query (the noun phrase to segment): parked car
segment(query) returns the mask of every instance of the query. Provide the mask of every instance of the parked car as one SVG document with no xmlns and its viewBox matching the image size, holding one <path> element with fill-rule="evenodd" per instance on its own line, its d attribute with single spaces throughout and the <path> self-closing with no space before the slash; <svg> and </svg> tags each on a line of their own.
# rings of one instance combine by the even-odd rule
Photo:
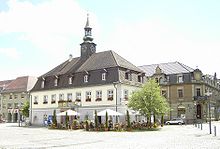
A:
<svg viewBox="0 0 220 149">
<path fill-rule="evenodd" d="M 167 120 L 165 124 L 167 125 L 176 124 L 180 125 L 183 124 L 184 124 L 184 120 L 180 118 L 173 118 L 172 120 L 168 121 Z"/>
</svg>

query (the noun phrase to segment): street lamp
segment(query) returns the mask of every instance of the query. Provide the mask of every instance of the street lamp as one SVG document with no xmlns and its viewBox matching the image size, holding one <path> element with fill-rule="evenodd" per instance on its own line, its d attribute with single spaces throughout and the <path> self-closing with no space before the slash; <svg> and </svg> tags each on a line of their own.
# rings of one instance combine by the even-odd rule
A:
<svg viewBox="0 0 220 149">
<path fill-rule="evenodd" d="M 18 104 L 18 125 L 20 128 L 20 104 Z"/>
<path fill-rule="evenodd" d="M 118 105 L 117 100 L 117 95 L 118 97 L 117 92 L 117 84 L 121 83 L 118 81 L 117 82 L 113 82 L 114 87 L 116 92 L 116 113 L 117 111 L 117 103 Z M 118 116 L 116 116 L 116 123 L 118 123 Z"/>
<path fill-rule="evenodd" d="M 208 92 L 204 94 L 208 97 L 206 98 L 209 98 L 209 112 L 208 110 L 209 114 L 209 127 L 210 135 L 212 133 L 211 126 L 211 109 L 210 111 L 211 107 L 210 99 L 211 101 L 210 97 L 212 94 L 212 93 L 208 91 Z"/>
</svg>

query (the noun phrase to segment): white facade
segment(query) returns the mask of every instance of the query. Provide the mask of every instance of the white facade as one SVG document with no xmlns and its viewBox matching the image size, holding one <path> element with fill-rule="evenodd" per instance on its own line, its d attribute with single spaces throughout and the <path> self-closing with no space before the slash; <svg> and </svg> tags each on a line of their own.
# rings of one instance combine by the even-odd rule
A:
<svg viewBox="0 0 220 149">
<path fill-rule="evenodd" d="M 32 124 L 39 125 L 43 125 L 44 118 L 49 115 L 53 115 L 53 111 L 56 110 L 56 113 L 60 113 L 62 111 L 69 109 L 73 109 L 80 113 L 80 120 L 84 120 L 85 115 L 89 115 L 89 119 L 93 119 L 94 111 L 97 110 L 97 112 L 103 110 L 107 108 L 114 110 L 116 110 L 116 104 L 117 106 L 117 111 L 125 115 L 127 107 L 126 106 L 127 102 L 124 97 L 125 97 L 127 93 L 129 97 L 130 96 L 132 92 L 139 88 L 136 86 L 126 85 L 122 84 L 118 84 L 114 86 L 115 85 L 111 84 L 108 85 L 93 86 L 83 87 L 71 88 L 52 90 L 31 92 L 31 106 L 30 117 L 32 121 Z M 71 97 L 70 94 L 72 94 L 72 102 L 68 102 L 69 106 L 61 107 L 59 103 L 58 104 L 60 94 L 64 94 L 64 101 L 67 101 L 67 96 Z M 91 101 L 86 101 L 86 92 L 91 92 Z M 114 99 L 108 100 L 108 94 L 109 91 L 113 91 L 113 98 Z M 76 102 L 76 97 L 80 92 L 81 94 L 81 102 Z M 54 94 L 56 96 L 55 103 L 51 103 L 52 99 L 52 95 L 54 98 Z M 97 97 L 101 97 L 101 101 L 96 101 Z M 43 104 L 44 100 L 48 99 L 47 104 Z M 116 89 L 117 91 L 117 103 L 116 100 Z M 119 118 L 123 121 L 124 118 Z M 101 91 L 101 96 L 100 94 Z M 47 96 L 46 98 L 44 97 Z M 37 102 L 38 104 L 35 103 Z"/>
</svg>

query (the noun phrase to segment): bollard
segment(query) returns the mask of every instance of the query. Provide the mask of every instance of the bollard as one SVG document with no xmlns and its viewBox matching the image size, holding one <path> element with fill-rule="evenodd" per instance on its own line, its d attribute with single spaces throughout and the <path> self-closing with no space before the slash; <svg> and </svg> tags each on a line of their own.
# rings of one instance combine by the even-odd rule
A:
<svg viewBox="0 0 220 149">
<path fill-rule="evenodd" d="M 197 127 L 197 123 L 195 123 L 195 127 Z"/>
<path fill-rule="evenodd" d="M 214 126 L 214 136 L 216 136 L 216 126 Z"/>
<path fill-rule="evenodd" d="M 198 128 L 200 128 L 199 122 L 198 124 Z"/>
<path fill-rule="evenodd" d="M 202 122 L 201 124 L 201 131 L 202 129 Z"/>
</svg>

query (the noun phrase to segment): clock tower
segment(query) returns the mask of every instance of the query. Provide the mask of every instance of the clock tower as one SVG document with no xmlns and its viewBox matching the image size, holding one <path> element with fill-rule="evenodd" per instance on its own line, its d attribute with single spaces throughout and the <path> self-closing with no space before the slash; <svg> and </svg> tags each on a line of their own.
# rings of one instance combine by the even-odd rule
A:
<svg viewBox="0 0 220 149">
<path fill-rule="evenodd" d="M 89 14 L 87 14 L 87 19 L 86 24 L 84 30 L 85 30 L 85 34 L 83 38 L 83 40 L 84 42 L 80 44 L 81 46 L 81 58 L 85 59 L 89 57 L 94 53 L 96 52 L 96 44 L 92 42 L 93 40 L 91 29 L 92 31 L 92 29 L 89 24 Z"/>
</svg>

